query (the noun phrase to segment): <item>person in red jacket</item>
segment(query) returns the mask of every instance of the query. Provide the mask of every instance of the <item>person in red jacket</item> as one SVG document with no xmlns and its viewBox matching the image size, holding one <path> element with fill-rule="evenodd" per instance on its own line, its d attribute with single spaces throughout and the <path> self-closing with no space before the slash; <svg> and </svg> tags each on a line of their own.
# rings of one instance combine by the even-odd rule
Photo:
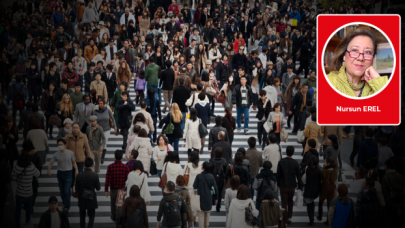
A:
<svg viewBox="0 0 405 228">
<path fill-rule="evenodd" d="M 280 20 L 280 23 L 276 25 L 276 32 L 279 32 L 280 34 L 285 30 L 286 26 L 286 25 L 283 20 Z"/>
<path fill-rule="evenodd" d="M 172 0 L 172 4 L 169 6 L 168 11 L 169 12 L 173 11 L 173 14 L 174 12 L 176 17 L 177 17 L 179 13 L 180 9 L 179 11 L 179 6 L 176 2 L 176 0 Z"/>
<path fill-rule="evenodd" d="M 66 79 L 69 81 L 68 88 L 69 90 L 70 88 L 70 92 L 74 92 L 75 83 L 78 82 L 79 78 L 77 73 L 75 69 L 74 67 L 73 69 L 73 64 L 71 60 L 67 61 L 67 66 L 64 70 L 62 74 L 62 79 Z"/>
</svg>

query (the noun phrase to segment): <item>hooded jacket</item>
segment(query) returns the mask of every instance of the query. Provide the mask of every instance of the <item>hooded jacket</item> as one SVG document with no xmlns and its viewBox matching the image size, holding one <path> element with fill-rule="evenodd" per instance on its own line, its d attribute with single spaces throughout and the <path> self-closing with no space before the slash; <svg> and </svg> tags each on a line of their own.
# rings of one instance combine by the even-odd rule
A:
<svg viewBox="0 0 405 228">
<path fill-rule="evenodd" d="M 273 174 L 273 171 L 271 170 L 262 169 L 261 168 L 260 173 L 257 174 L 255 180 L 254 178 L 253 186 L 252 186 L 254 190 L 258 191 L 258 195 L 257 196 L 256 201 L 260 203 L 263 200 L 264 192 L 267 189 L 262 189 L 261 187 L 264 180 L 265 178 L 267 184 L 270 185 L 270 190 L 271 188 L 272 192 L 276 192 L 277 190 L 277 182 L 276 178 Z"/>
<path fill-rule="evenodd" d="M 236 198 L 232 200 L 229 210 L 227 224 L 227 228 L 231 228 L 235 227 L 242 228 L 248 228 L 252 227 L 248 225 L 245 220 L 245 208 L 251 206 L 253 209 L 253 211 L 256 211 L 255 204 L 252 199 L 248 198 L 247 200 L 240 200 Z"/>
<path fill-rule="evenodd" d="M 137 160 L 140 160 L 142 163 L 146 172 L 150 172 L 150 161 L 151 163 L 150 155 L 152 155 L 152 148 L 149 137 L 144 138 L 142 137 L 137 137 L 133 142 L 129 148 L 129 151 L 132 151 L 133 149 L 138 150 L 139 154 Z"/>
<path fill-rule="evenodd" d="M 143 198 L 145 202 L 147 202 L 151 201 L 151 197 L 150 190 L 148 184 L 148 179 L 147 174 L 142 172 L 140 173 L 134 172 L 136 171 L 132 171 L 128 174 L 128 178 L 126 182 L 127 189 L 127 193 L 126 198 L 130 197 L 130 190 L 133 185 L 137 185 L 140 189 L 140 196 Z"/>
<path fill-rule="evenodd" d="M 193 220 L 192 212 L 191 207 L 191 201 L 190 194 L 186 187 L 177 185 L 175 188 L 174 193 L 180 195 L 178 196 L 182 196 L 187 206 L 187 213 L 184 213 L 183 215 L 183 219 L 188 222 L 192 222 Z"/>
</svg>

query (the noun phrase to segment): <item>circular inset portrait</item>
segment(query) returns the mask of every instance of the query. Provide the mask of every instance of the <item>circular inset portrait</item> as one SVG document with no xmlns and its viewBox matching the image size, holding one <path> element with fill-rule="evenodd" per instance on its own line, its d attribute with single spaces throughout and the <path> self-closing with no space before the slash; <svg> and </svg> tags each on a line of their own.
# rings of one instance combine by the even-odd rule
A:
<svg viewBox="0 0 405 228">
<path fill-rule="evenodd" d="M 348 24 L 338 29 L 329 39 L 324 48 L 323 57 L 323 69 L 330 85 L 342 95 L 350 98 L 359 99 L 370 97 L 382 91 L 388 83 L 394 68 L 395 62 L 394 50 L 390 40 L 381 30 L 376 27 L 369 24 Z"/>
</svg>

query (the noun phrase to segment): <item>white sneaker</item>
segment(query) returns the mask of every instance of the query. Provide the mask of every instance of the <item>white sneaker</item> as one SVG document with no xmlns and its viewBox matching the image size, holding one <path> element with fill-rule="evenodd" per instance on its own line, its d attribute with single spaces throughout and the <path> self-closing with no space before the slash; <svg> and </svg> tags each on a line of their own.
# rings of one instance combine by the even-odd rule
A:
<svg viewBox="0 0 405 228">
<path fill-rule="evenodd" d="M 246 129 L 244 132 L 245 135 L 248 135 L 249 133 L 248 129 L 247 131 Z"/>
<path fill-rule="evenodd" d="M 241 129 L 237 129 L 237 132 L 241 132 Z"/>
</svg>

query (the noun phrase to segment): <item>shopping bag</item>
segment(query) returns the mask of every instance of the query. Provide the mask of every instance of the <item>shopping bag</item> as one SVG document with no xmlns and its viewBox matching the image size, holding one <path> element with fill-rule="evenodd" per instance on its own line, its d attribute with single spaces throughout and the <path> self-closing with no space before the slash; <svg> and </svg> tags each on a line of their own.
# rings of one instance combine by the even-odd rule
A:
<svg viewBox="0 0 405 228">
<path fill-rule="evenodd" d="M 194 211 L 201 211 L 200 202 L 200 196 L 199 196 L 197 191 L 199 190 L 195 189 L 194 189 L 193 193 L 190 198 L 191 198 L 191 209 Z"/>
<path fill-rule="evenodd" d="M 299 130 L 297 133 L 297 141 L 301 143 L 305 140 L 305 136 L 303 135 L 303 131 Z"/>
<path fill-rule="evenodd" d="M 303 201 L 299 199 L 303 198 L 302 197 L 301 194 L 302 194 L 301 190 L 298 190 L 297 193 L 297 195 L 295 199 L 294 206 L 301 207 L 303 203 Z"/>
<path fill-rule="evenodd" d="M 122 189 L 119 189 L 118 191 L 116 200 L 115 205 L 118 207 L 122 207 L 123 203 L 124 203 L 125 197 L 127 193 L 126 188 Z"/>
</svg>

